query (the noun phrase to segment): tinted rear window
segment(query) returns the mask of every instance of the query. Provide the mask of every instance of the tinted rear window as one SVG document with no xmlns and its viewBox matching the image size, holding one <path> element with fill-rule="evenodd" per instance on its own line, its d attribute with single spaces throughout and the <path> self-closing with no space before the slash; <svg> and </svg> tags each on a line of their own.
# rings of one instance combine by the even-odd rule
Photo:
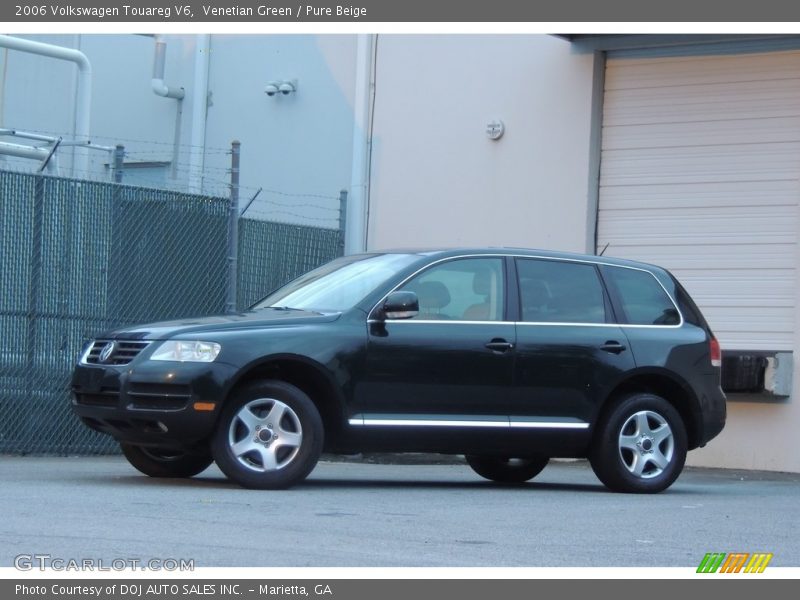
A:
<svg viewBox="0 0 800 600">
<path fill-rule="evenodd" d="M 641 270 L 610 266 L 603 269 L 608 281 L 615 288 L 620 299 L 626 322 L 630 324 L 647 325 L 678 325 L 680 321 L 680 316 L 675 306 L 662 286 L 651 273 Z"/>
<path fill-rule="evenodd" d="M 517 259 L 519 282 L 522 320 L 529 322 L 580 323 L 604 323 L 606 319 L 603 289 L 594 265 L 579 263 L 530 259 Z"/>
</svg>

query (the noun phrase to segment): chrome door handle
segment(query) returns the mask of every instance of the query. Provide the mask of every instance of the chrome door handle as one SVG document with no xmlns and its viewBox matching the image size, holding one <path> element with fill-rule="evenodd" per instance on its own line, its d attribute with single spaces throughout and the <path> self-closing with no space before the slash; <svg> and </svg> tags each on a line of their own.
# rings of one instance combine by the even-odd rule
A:
<svg viewBox="0 0 800 600">
<path fill-rule="evenodd" d="M 513 348 L 514 344 L 507 341 L 503 339 L 494 339 L 489 342 L 485 344 L 485 347 L 495 352 L 505 352 Z"/>
<path fill-rule="evenodd" d="M 616 341 L 610 340 L 601 345 L 600 349 L 607 352 L 615 354 L 619 354 L 627 349 L 626 346 Z"/>
</svg>

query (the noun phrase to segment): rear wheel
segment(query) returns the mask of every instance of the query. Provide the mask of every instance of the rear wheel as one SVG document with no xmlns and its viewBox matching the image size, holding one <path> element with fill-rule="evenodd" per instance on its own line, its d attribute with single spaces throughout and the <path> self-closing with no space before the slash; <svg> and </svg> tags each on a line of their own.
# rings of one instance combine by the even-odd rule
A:
<svg viewBox="0 0 800 600">
<path fill-rule="evenodd" d="M 314 469 L 321 453 L 323 441 L 323 424 L 318 411 L 309 397 L 297 387 L 281 381 L 263 381 L 244 387 L 231 398 L 222 413 L 212 444 L 213 456 L 220 469 L 231 479 L 244 487 L 258 489 L 285 489 L 301 481 Z"/>
<path fill-rule="evenodd" d="M 470 455 L 466 455 L 466 460 L 470 467 L 480 476 L 493 481 L 503 483 L 522 483 L 533 478 L 543 470 L 549 461 L 549 457 L 509 458 L 505 457 Z"/>
<path fill-rule="evenodd" d="M 682 418 L 675 408 L 663 398 L 652 394 L 640 393 L 625 397 L 605 415 L 598 423 L 590 454 L 590 461 L 595 474 L 610 490 L 633 493 L 658 493 L 669 487 L 681 473 L 687 455 L 687 434 Z"/>
<path fill-rule="evenodd" d="M 212 456 L 189 454 L 184 452 L 172 450 L 139 446 L 126 443 L 120 443 L 123 454 L 130 464 L 142 473 L 152 477 L 169 478 L 182 478 L 191 477 L 204 471 L 213 461 Z"/>
</svg>

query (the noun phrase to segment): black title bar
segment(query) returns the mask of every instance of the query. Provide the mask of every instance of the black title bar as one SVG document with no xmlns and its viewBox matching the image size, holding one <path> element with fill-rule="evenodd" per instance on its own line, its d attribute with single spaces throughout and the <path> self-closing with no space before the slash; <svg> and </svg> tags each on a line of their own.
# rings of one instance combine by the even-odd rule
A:
<svg viewBox="0 0 800 600">
<path fill-rule="evenodd" d="M 204 23 L 229 22 L 488 22 L 800 22 L 800 3 L 782 0 L 585 0 L 316 0 L 309 2 L 298 0 L 11 0 L 0 4 L 0 20 L 4 22 L 46 23 L 61 22 L 193 22 Z"/>
<path fill-rule="evenodd" d="M 749 598 L 755 595 L 774 597 L 789 597 L 796 581 L 777 579 L 727 577 L 707 575 L 691 579 L 643 580 L 639 582 L 622 580 L 470 580 L 371 579 L 367 580 L 343 579 L 314 580 L 266 579 L 259 580 L 165 579 L 33 579 L 0 581 L 1 597 L 16 600 L 363 600 L 439 600 L 452 597 L 461 600 L 485 600 L 489 598 L 504 598 L 517 599 L 563 597 L 574 598 L 601 598 L 613 595 L 627 595 L 631 589 L 647 588 L 647 596 L 655 600 L 670 600 L 676 597 L 704 597 L 721 596 L 733 600 Z"/>
</svg>

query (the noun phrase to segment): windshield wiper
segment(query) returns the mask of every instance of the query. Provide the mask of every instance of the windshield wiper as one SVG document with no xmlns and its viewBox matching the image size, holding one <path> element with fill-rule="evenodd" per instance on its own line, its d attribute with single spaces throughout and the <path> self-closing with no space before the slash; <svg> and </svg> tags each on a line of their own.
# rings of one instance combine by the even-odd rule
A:
<svg viewBox="0 0 800 600">
<path fill-rule="evenodd" d="M 272 310 L 286 312 L 306 312 L 310 313 L 323 314 L 311 309 L 307 309 L 285 306 L 263 306 L 250 310 Z"/>
</svg>

